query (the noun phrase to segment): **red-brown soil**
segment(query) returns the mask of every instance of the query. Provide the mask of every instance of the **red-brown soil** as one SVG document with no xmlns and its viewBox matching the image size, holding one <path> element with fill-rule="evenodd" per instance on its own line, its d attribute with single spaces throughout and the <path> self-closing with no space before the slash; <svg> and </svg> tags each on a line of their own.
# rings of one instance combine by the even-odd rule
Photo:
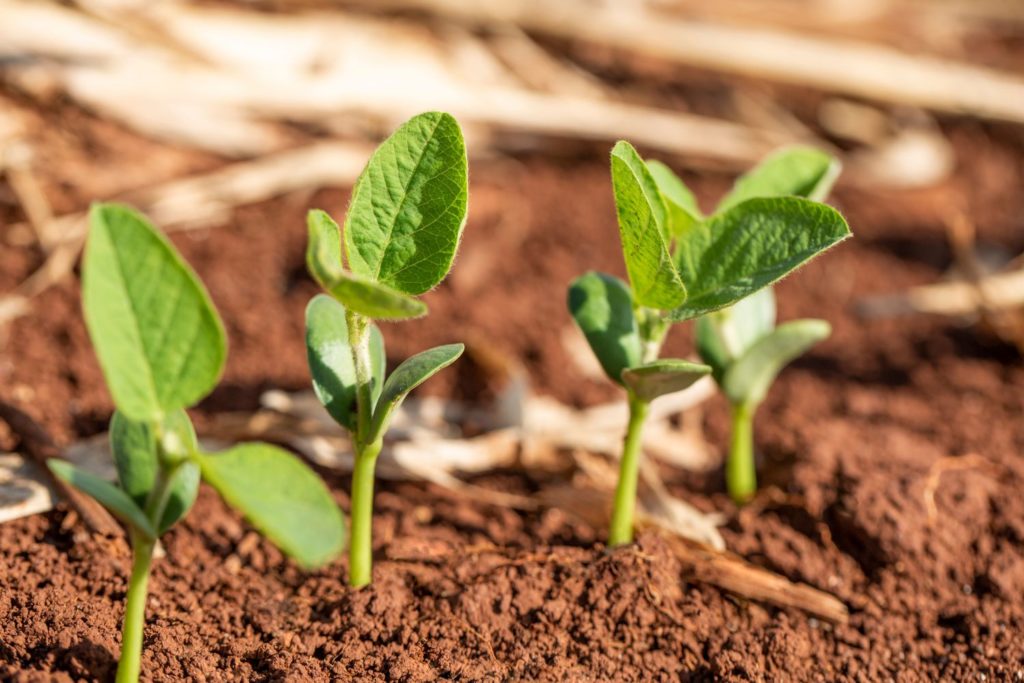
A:
<svg viewBox="0 0 1024 683">
<path fill-rule="evenodd" d="M 779 286 L 781 318 L 816 316 L 832 321 L 835 335 L 784 372 L 756 420 L 764 493 L 750 508 L 737 512 L 722 493 L 721 473 L 664 472 L 674 490 L 702 508 L 731 514 L 724 532 L 729 547 L 754 563 L 838 595 L 852 609 L 849 624 L 834 626 L 796 611 L 768 608 L 690 581 L 664 540 L 648 531 L 636 547 L 605 553 L 602 531 L 571 520 L 557 510 L 528 514 L 463 500 L 427 484 L 382 484 L 377 500 L 375 584 L 358 592 L 344 587 L 344 561 L 304 576 L 205 488 L 192 514 L 164 538 L 168 555 L 154 567 L 143 668 L 150 680 L 432 680 L 1024 681 L 1024 364 L 1015 350 L 974 329 L 927 317 L 864 321 L 852 314 L 857 298 L 935 280 L 952 261 L 943 230 L 954 199 L 966 203 L 982 242 L 1024 252 L 1024 153 L 1011 134 L 962 124 L 949 124 L 962 162 L 954 179 L 932 190 L 896 195 L 840 187 L 835 197 L 857 236 Z M 613 398 L 611 387 L 582 377 L 562 344 L 565 284 L 577 273 L 593 268 L 622 273 L 606 164 L 598 155 L 563 164 L 532 159 L 474 164 L 470 225 L 452 278 L 429 296 L 430 318 L 385 329 L 391 361 L 434 343 L 463 339 L 490 345 L 525 363 L 537 389 L 578 405 Z M 114 671 L 129 556 L 123 544 L 86 536 L 74 516 L 64 509 L 0 526 L 0 679 L 21 681 L 107 680 Z M 196 414 L 253 408 L 262 389 L 307 386 L 301 312 L 315 289 L 303 272 L 304 211 L 308 203 L 341 214 L 347 195 L 337 190 L 240 209 L 230 225 L 174 237 L 204 279 L 228 326 L 232 349 L 224 383 Z M 70 280 L 37 298 L 33 314 L 9 326 L 0 359 L 0 398 L 19 404 L 64 443 L 102 430 L 111 408 L 81 321 L 77 281 Z M 470 363 L 429 384 L 429 392 L 473 398 L 482 390 Z M 38 263 L 38 253 L 7 248 L 0 256 L 0 276 L 7 287 Z M 483 476 L 480 484 L 528 494 L 539 483 L 522 472 Z M 708 439 L 719 448 L 726 434 L 726 405 L 716 398 L 704 413 Z M 727 177 L 688 177 L 706 202 L 725 189 Z M 325 475 L 339 502 L 347 507 L 347 478 Z M 676 353 L 689 351 L 689 332 L 681 327 L 672 341 Z M 933 516 L 926 502 L 930 482 L 936 479 Z M 0 432 L 3 447 L 16 446 L 8 432 Z"/>
</svg>

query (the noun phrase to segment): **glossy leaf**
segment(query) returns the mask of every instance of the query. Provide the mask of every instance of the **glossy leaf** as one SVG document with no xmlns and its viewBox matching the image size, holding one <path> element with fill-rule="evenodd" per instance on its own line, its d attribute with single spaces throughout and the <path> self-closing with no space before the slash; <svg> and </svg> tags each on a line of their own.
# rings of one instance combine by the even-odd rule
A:
<svg viewBox="0 0 1024 683">
<path fill-rule="evenodd" d="M 329 215 L 319 210 L 309 211 L 307 219 L 309 238 L 307 249 L 307 268 L 317 282 L 348 309 L 374 319 L 389 319 L 394 320 L 421 317 L 427 313 L 427 306 L 419 300 L 385 285 L 345 271 L 342 265 L 340 229 Z"/>
<path fill-rule="evenodd" d="M 783 324 L 751 346 L 726 372 L 721 385 L 724 392 L 731 402 L 756 405 L 762 401 L 771 385 L 783 367 L 818 342 L 828 337 L 831 331 L 830 325 L 822 320 L 807 319 L 788 322 Z"/>
<path fill-rule="evenodd" d="M 90 230 L 84 257 L 82 290 L 85 318 L 107 385 L 119 410 L 133 419 L 156 421 L 169 412 L 192 405 L 212 390 L 223 368 L 226 352 L 224 328 L 203 286 L 167 240 L 136 211 L 117 204 L 95 204 L 90 211 Z"/>
<path fill-rule="evenodd" d="M 306 311 L 306 335 L 307 357 L 313 381 L 314 391 L 333 419 L 350 430 L 356 429 L 356 376 L 344 306 L 326 295 L 319 295 L 310 301 Z M 371 389 L 373 400 L 377 400 L 382 389 L 385 364 L 384 340 L 376 325 L 370 324 L 371 367 L 373 378 Z"/>
<path fill-rule="evenodd" d="M 172 474 L 171 490 L 161 519 L 158 531 L 161 535 L 183 518 L 189 512 L 197 497 L 201 478 L 199 465 L 191 461 L 184 461 L 175 468 Z"/>
<path fill-rule="evenodd" d="M 624 257 L 635 301 L 639 305 L 657 309 L 670 309 L 680 305 L 688 294 L 668 252 L 667 240 L 668 236 L 667 227 L 668 213 L 665 202 L 647 166 L 629 143 L 620 140 L 613 148 L 611 158 L 611 175 Z"/>
<path fill-rule="evenodd" d="M 697 317 L 733 304 L 780 279 L 822 252 L 850 236 L 849 228 L 840 214 L 828 206 L 804 199 L 786 197 L 751 199 L 719 215 L 714 216 L 690 232 L 677 245 L 677 264 L 682 277 L 689 287 L 689 296 L 683 305 L 671 311 L 670 318 L 677 321 Z"/>
<path fill-rule="evenodd" d="M 637 397 L 648 402 L 661 396 L 683 390 L 711 372 L 710 366 L 677 359 L 662 359 L 650 363 L 624 370 L 622 374 L 624 382 Z"/>
<path fill-rule="evenodd" d="M 698 318 L 695 327 L 697 349 L 702 359 L 712 367 L 716 381 L 720 382 L 728 366 L 754 343 L 774 329 L 776 317 L 775 297 L 772 287 L 765 287 L 732 306 Z"/>
<path fill-rule="evenodd" d="M 668 208 L 668 233 L 672 236 L 677 236 L 685 233 L 703 220 L 703 215 L 700 210 L 694 195 L 678 177 L 662 162 L 655 160 L 647 161 L 648 168 Z"/>
<path fill-rule="evenodd" d="M 458 343 L 435 347 L 419 353 L 407 359 L 396 368 L 386 380 L 381 395 L 377 401 L 368 441 L 372 441 L 381 436 L 386 429 L 392 413 L 412 390 L 441 370 L 450 365 L 461 356 L 465 348 L 463 344 Z"/>
<path fill-rule="evenodd" d="M 751 198 L 762 197 L 796 196 L 821 201 L 827 196 L 840 171 L 840 163 L 829 154 L 810 147 L 795 146 L 780 150 L 769 156 L 753 169 L 739 178 L 731 191 L 720 203 L 716 209 L 716 213 L 722 212 Z"/>
<path fill-rule="evenodd" d="M 622 370 L 639 364 L 642 356 L 642 345 L 633 308 L 632 295 L 627 284 L 615 277 L 598 272 L 589 272 L 575 279 L 569 287 L 568 298 L 569 310 L 608 377 L 622 385 Z"/>
<path fill-rule="evenodd" d="M 156 532 L 144 513 L 127 493 L 113 484 L 79 468 L 66 461 L 52 458 L 47 461 L 47 465 L 54 475 L 95 499 L 111 512 L 117 518 L 133 527 L 150 538 L 156 538 Z"/>
<path fill-rule="evenodd" d="M 321 479 L 295 455 L 276 447 L 260 443 L 245 443 L 218 454 L 203 454 L 198 458 L 203 478 L 220 493 L 227 503 L 238 510 L 265 536 L 302 566 L 310 568 L 326 564 L 342 550 L 345 540 L 345 528 L 341 512 Z"/>
<path fill-rule="evenodd" d="M 380 145 L 371 158 L 355 186 L 345 224 L 344 239 L 349 268 L 355 274 L 408 294 L 421 294 L 436 286 L 449 272 L 462 232 L 467 212 L 467 156 L 461 130 L 453 117 L 445 113 L 431 112 L 413 117 Z"/>
</svg>

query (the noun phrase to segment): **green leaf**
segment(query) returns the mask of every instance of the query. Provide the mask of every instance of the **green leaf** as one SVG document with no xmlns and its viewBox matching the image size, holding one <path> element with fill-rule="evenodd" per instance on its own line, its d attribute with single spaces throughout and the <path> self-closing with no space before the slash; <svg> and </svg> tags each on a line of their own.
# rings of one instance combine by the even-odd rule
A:
<svg viewBox="0 0 1024 683">
<path fill-rule="evenodd" d="M 373 441 L 382 435 L 387 426 L 392 413 L 412 390 L 442 369 L 450 365 L 461 356 L 465 348 L 463 344 L 457 343 L 435 347 L 419 353 L 407 359 L 397 367 L 387 379 L 375 407 L 369 441 Z"/>
<path fill-rule="evenodd" d="M 661 396 L 683 390 L 711 372 L 710 366 L 677 359 L 662 359 L 650 363 L 624 370 L 622 374 L 623 381 L 638 398 L 648 402 Z"/>
<path fill-rule="evenodd" d="M 611 156 L 611 173 L 622 246 L 627 270 L 635 299 L 638 305 L 659 309 L 672 309 L 686 300 L 687 292 L 672 262 L 667 245 L 667 208 L 653 177 L 644 162 L 629 143 L 621 141 L 614 146 Z"/>
<path fill-rule="evenodd" d="M 54 475 L 97 500 L 117 518 L 133 527 L 150 538 L 156 538 L 157 534 L 144 513 L 127 493 L 113 484 L 79 468 L 66 461 L 50 458 L 46 464 Z"/>
<path fill-rule="evenodd" d="M 357 422 L 356 409 L 356 376 L 344 306 L 326 295 L 318 295 L 311 300 L 306 311 L 306 335 L 307 357 L 313 381 L 314 391 L 333 419 L 350 430 L 354 430 Z M 373 400 L 377 400 L 382 389 L 385 364 L 384 341 L 378 326 L 370 324 L 371 369 L 374 377 L 371 389 Z"/>
<path fill-rule="evenodd" d="M 850 236 L 850 230 L 841 215 L 831 207 L 805 199 L 785 197 L 752 199 L 711 218 L 690 232 L 678 243 L 677 262 L 680 274 L 689 287 L 689 298 L 668 315 L 676 321 L 694 318 L 733 304 L 766 286 L 772 284 L 822 252 Z"/>
<path fill-rule="evenodd" d="M 666 203 L 668 210 L 668 233 L 673 236 L 678 236 L 684 234 L 698 224 L 704 219 L 694 195 L 678 177 L 662 162 L 655 160 L 651 160 L 646 162 L 651 175 L 654 179 L 659 190 Z"/>
<path fill-rule="evenodd" d="M 455 119 L 448 114 L 431 112 L 413 117 L 380 145 L 369 161 L 354 189 L 345 225 L 345 244 L 349 267 L 355 274 L 384 284 L 407 294 L 421 294 L 436 286 L 449 272 L 465 223 L 467 207 L 467 158 L 462 133 Z"/>
<path fill-rule="evenodd" d="M 759 197 L 797 196 L 819 201 L 826 197 L 839 174 L 841 167 L 837 159 L 826 153 L 810 147 L 795 146 L 782 149 L 769 156 L 753 169 L 739 178 L 730 193 L 723 198 L 716 209 L 716 213 L 721 213 L 749 199 Z"/>
<path fill-rule="evenodd" d="M 642 345 L 633 308 L 632 295 L 626 283 L 612 276 L 596 272 L 589 272 L 572 281 L 568 293 L 568 308 L 608 377 L 622 385 L 622 370 L 639 364 L 642 354 Z"/>
<path fill-rule="evenodd" d="M 201 478 L 199 466 L 195 462 L 186 461 L 179 464 L 172 473 L 171 489 L 169 495 L 159 527 L 159 533 L 163 534 L 187 514 L 197 498 Z"/>
<path fill-rule="evenodd" d="M 296 456 L 277 447 L 261 443 L 245 443 L 218 454 L 202 454 L 198 458 L 203 478 L 218 491 L 228 504 L 240 511 L 259 531 L 303 567 L 311 568 L 326 564 L 342 550 L 345 540 L 345 530 L 342 514 L 322 480 Z"/>
<path fill-rule="evenodd" d="M 316 281 L 335 298 L 349 309 L 371 318 L 396 320 L 420 317 L 427 313 L 427 306 L 419 300 L 385 285 L 354 274 L 345 272 L 342 265 L 340 232 L 336 223 L 323 211 L 311 210 L 307 218 L 309 240 L 307 250 L 307 268 Z"/>
<path fill-rule="evenodd" d="M 145 422 L 132 420 L 116 410 L 111 419 L 109 430 L 110 444 L 121 488 L 132 498 L 139 508 L 144 508 L 149 494 L 155 483 L 158 467 L 157 444 L 155 431 Z"/>
<path fill-rule="evenodd" d="M 712 367 L 715 380 L 720 382 L 728 366 L 754 343 L 774 329 L 776 317 L 775 296 L 771 287 L 766 287 L 730 306 L 697 319 L 695 329 L 697 349 L 702 359 Z"/>
<path fill-rule="evenodd" d="M 828 337 L 831 331 L 830 325 L 822 320 L 807 319 L 784 323 L 750 347 L 726 372 L 722 384 L 723 391 L 732 402 L 756 405 L 762 401 L 771 385 L 783 367 L 818 342 Z"/>
<path fill-rule="evenodd" d="M 224 328 L 202 284 L 164 236 L 131 208 L 114 204 L 94 204 L 90 212 L 90 232 L 85 250 L 82 287 L 85 319 L 108 386 L 118 409 L 132 419 L 156 421 L 168 412 L 194 404 L 212 390 L 221 374 L 227 350 Z"/>
</svg>

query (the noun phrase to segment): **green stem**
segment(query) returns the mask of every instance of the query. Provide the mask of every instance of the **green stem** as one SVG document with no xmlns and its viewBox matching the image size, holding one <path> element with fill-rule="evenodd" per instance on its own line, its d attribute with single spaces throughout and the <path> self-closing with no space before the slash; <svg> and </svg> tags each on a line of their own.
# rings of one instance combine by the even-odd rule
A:
<svg viewBox="0 0 1024 683">
<path fill-rule="evenodd" d="M 372 385 L 373 377 L 370 348 L 370 322 L 366 317 L 351 311 L 347 311 L 346 315 L 349 334 L 349 341 L 352 352 L 356 377 L 357 403 L 357 427 L 356 431 L 357 451 L 366 444 L 371 427 L 373 408 Z"/>
<path fill-rule="evenodd" d="M 155 541 L 133 531 L 131 537 L 133 552 L 133 564 L 126 598 L 122 637 L 122 651 L 116 677 L 116 683 L 136 683 L 139 679 L 147 594 L 147 587 Z"/>
<path fill-rule="evenodd" d="M 351 495 L 351 526 L 349 544 L 349 585 L 356 588 L 370 584 L 372 577 L 372 532 L 375 467 L 376 460 L 381 448 L 381 441 L 369 445 L 356 454 L 353 472 Z"/>
<path fill-rule="evenodd" d="M 753 417 L 756 407 L 745 403 L 737 403 L 732 406 L 732 429 L 730 453 L 727 460 L 725 473 L 727 489 L 730 495 L 738 505 L 746 503 L 754 496 L 757 486 L 753 442 Z"/>
<path fill-rule="evenodd" d="M 629 399 L 629 419 L 620 466 L 619 478 L 615 494 L 609 536 L 609 546 L 616 546 L 631 543 L 633 538 L 633 523 L 637 489 L 641 446 L 642 429 L 648 412 L 649 404 L 635 397 L 631 393 Z"/>
</svg>

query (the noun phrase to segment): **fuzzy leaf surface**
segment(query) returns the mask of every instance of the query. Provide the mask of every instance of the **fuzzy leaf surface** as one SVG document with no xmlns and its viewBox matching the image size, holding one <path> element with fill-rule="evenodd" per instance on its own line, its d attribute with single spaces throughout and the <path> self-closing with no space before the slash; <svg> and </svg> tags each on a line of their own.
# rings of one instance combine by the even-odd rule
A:
<svg viewBox="0 0 1024 683">
<path fill-rule="evenodd" d="M 732 402 L 756 405 L 761 402 L 780 371 L 791 361 L 804 353 L 810 347 L 829 336 L 832 327 L 824 320 L 806 319 L 784 323 L 754 344 L 726 371 L 722 384 L 723 391 Z"/>
<path fill-rule="evenodd" d="M 668 252 L 667 208 L 655 181 L 643 160 L 629 143 L 621 141 L 614 146 L 611 156 L 611 170 L 613 189 L 624 257 L 635 301 L 640 305 L 656 309 L 672 309 L 686 300 L 687 292 Z"/>
<path fill-rule="evenodd" d="M 50 458 L 46 464 L 54 475 L 95 499 L 121 521 L 132 526 L 150 538 L 156 538 L 156 532 L 145 514 L 127 493 L 113 484 L 73 465 L 67 461 Z"/>
<path fill-rule="evenodd" d="M 653 362 L 624 370 L 622 374 L 624 382 L 637 397 L 648 402 L 661 396 L 683 390 L 711 372 L 710 366 L 677 359 L 661 359 Z"/>
<path fill-rule="evenodd" d="M 344 306 L 327 295 L 318 295 L 311 300 L 306 311 L 306 336 L 307 358 L 313 382 L 314 391 L 333 419 L 350 430 L 354 429 L 357 421 L 356 410 L 356 376 Z M 371 393 L 375 403 L 381 392 L 386 361 L 383 336 L 376 325 L 370 324 L 371 369 L 373 374 Z"/>
<path fill-rule="evenodd" d="M 342 514 L 322 480 L 296 456 L 277 447 L 261 443 L 244 443 L 218 454 L 202 454 L 198 458 L 203 478 L 220 493 L 227 503 L 241 512 L 254 527 L 303 567 L 312 568 L 326 564 L 342 550 L 345 540 L 345 529 Z"/>
<path fill-rule="evenodd" d="M 380 436 L 387 427 L 392 413 L 412 390 L 444 368 L 450 365 L 461 356 L 465 348 L 463 344 L 457 343 L 435 347 L 419 353 L 407 359 L 396 368 L 386 380 L 381 394 L 376 403 L 371 430 L 370 442 Z"/>
<path fill-rule="evenodd" d="M 356 184 L 345 223 L 344 239 L 349 268 L 355 274 L 408 294 L 421 294 L 436 286 L 449 272 L 465 223 L 468 199 L 466 150 L 461 131 L 454 118 L 444 113 L 430 112 L 413 117 L 377 148 Z"/>
<path fill-rule="evenodd" d="M 693 194 L 678 176 L 665 164 L 656 160 L 646 161 L 649 170 L 667 206 L 668 232 L 670 236 L 678 236 L 685 233 L 703 220 L 703 215 Z"/>
<path fill-rule="evenodd" d="M 192 405 L 211 391 L 221 374 L 226 354 L 226 340 L 223 326 L 204 287 L 166 238 L 133 209 L 117 204 L 95 204 L 90 211 L 90 229 L 83 262 L 83 303 L 86 322 L 107 384 L 118 409 L 132 419 L 156 421 L 169 412 Z"/>
<path fill-rule="evenodd" d="M 838 160 L 826 153 L 810 147 L 794 146 L 782 149 L 770 155 L 754 168 L 739 178 L 732 189 L 721 201 L 716 209 L 717 214 L 752 198 L 761 197 L 795 196 L 821 201 L 827 196 L 841 169 Z"/>
<path fill-rule="evenodd" d="M 632 295 L 627 284 L 616 277 L 598 272 L 589 272 L 574 280 L 569 287 L 567 304 L 570 312 L 608 377 L 617 383 L 622 384 L 622 371 L 639 364 L 642 356 L 642 344 L 639 334 L 638 324 L 634 314 Z"/>
<path fill-rule="evenodd" d="M 819 254 L 850 236 L 850 230 L 840 214 L 826 205 L 800 198 L 782 197 L 751 199 L 709 219 L 690 232 L 677 245 L 677 265 L 684 281 L 689 283 L 689 296 L 685 303 L 671 311 L 670 318 L 677 321 L 698 317 L 733 304 L 766 286 L 772 284 Z"/>
</svg>

